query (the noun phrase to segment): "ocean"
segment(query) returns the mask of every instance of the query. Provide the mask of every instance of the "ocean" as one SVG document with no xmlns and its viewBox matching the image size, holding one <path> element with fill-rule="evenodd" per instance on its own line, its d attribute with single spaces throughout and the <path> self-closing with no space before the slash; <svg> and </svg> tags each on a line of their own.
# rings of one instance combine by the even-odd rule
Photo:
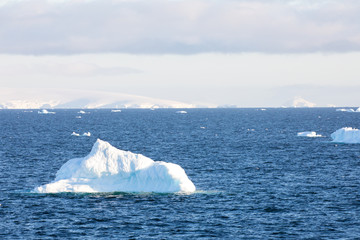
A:
<svg viewBox="0 0 360 240">
<path fill-rule="evenodd" d="M 250 108 L 246 109 L 186 109 L 187 114 L 178 114 L 176 109 L 124 109 L 120 112 L 113 112 L 109 109 L 95 110 L 85 110 L 85 115 L 74 109 L 52 110 L 57 114 L 38 114 L 38 110 L 0 110 L 0 239 L 249 239 L 360 239 L 360 144 L 341 144 L 331 142 L 330 134 L 343 127 L 360 128 L 360 113 L 337 112 L 334 108 L 283 109 L 269 108 L 265 110 Z M 156 161 L 172 162 L 180 165 L 197 188 L 196 192 L 191 194 L 175 193 L 70 193 L 40 194 L 31 192 L 34 188 L 54 180 L 56 172 L 69 159 L 87 156 L 96 140 L 101 139 L 120 149 L 142 154 Z M 297 132 L 314 131 L 323 136 L 315 138 L 298 137 Z M 90 132 L 92 136 L 73 136 L 71 132 L 82 133 Z"/>
</svg>

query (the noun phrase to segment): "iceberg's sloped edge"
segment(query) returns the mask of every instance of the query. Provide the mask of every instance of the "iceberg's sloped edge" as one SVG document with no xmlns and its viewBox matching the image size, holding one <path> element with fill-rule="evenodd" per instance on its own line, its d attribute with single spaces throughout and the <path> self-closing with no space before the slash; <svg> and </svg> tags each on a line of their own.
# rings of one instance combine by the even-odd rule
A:
<svg viewBox="0 0 360 240">
<path fill-rule="evenodd" d="M 67 162 L 59 169 L 53 182 L 35 188 L 32 192 L 39 193 L 81 192 L 87 193 L 104 192 L 146 192 L 169 193 L 179 192 L 190 193 L 197 191 L 194 185 L 186 174 L 183 168 L 176 164 L 158 161 L 155 161 L 140 154 L 134 154 L 134 153 L 117 149 L 106 142 L 98 139 L 94 145 L 89 155 L 83 158 L 78 158 L 72 159 Z"/>
<path fill-rule="evenodd" d="M 331 142 L 342 143 L 360 143 L 360 130 L 358 129 L 353 128 L 349 127 L 345 127 L 335 131 L 335 132 L 331 134 L 331 138 L 334 140 Z"/>
</svg>

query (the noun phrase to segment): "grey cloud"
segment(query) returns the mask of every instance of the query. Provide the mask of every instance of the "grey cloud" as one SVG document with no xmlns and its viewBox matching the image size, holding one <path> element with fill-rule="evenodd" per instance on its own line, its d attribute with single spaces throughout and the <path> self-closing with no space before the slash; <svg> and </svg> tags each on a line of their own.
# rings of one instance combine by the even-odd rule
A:
<svg viewBox="0 0 360 240">
<path fill-rule="evenodd" d="M 112 52 L 146 54 L 186 54 L 210 52 L 236 53 L 243 52 L 283 53 L 312 52 L 343 52 L 360 51 L 360 2 L 356 0 L 338 1 L 333 0 L 323 1 L 315 1 L 253 0 L 228 0 L 164 1 L 160 0 L 150 1 L 141 0 L 137 1 L 68 1 L 53 3 L 42 0 L 11 2 L 0 7 L 0 53 L 19 54 L 68 54 Z"/>
</svg>

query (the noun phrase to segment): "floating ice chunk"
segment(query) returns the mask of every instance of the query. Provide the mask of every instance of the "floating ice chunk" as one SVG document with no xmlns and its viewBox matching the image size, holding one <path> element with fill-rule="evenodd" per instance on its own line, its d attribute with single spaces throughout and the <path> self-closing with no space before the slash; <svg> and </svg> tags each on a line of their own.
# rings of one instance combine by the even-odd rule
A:
<svg viewBox="0 0 360 240">
<path fill-rule="evenodd" d="M 176 164 L 158 161 L 155 161 L 140 154 L 120 150 L 112 146 L 107 142 L 98 139 L 95 143 L 89 155 L 83 158 L 74 158 L 65 163 L 56 174 L 54 182 L 34 188 L 34 192 L 41 193 L 76 192 L 112 192 L 116 191 L 125 192 L 194 192 L 196 188 L 186 174 L 183 168 Z"/>
<path fill-rule="evenodd" d="M 339 129 L 330 135 L 333 140 L 333 142 L 346 143 L 360 143 L 360 130 L 358 129 L 353 128 L 349 127 L 346 127 Z"/>
<path fill-rule="evenodd" d="M 360 112 L 360 107 L 356 109 L 355 112 Z"/>
<path fill-rule="evenodd" d="M 90 132 L 86 132 L 81 135 L 78 133 L 74 132 L 73 131 L 71 135 L 74 136 L 86 136 L 90 137 L 91 135 L 91 133 Z"/>
<path fill-rule="evenodd" d="M 341 109 L 336 109 L 336 111 L 346 112 L 357 112 L 357 110 L 355 111 L 355 110 L 350 108 L 348 109 L 343 108 Z M 360 110 L 359 111 L 360 113 Z"/>
<path fill-rule="evenodd" d="M 77 119 L 81 119 L 81 116 L 76 116 Z"/>
<path fill-rule="evenodd" d="M 113 110 L 110 111 L 112 112 L 121 112 L 121 110 L 117 109 Z"/>
<path fill-rule="evenodd" d="M 182 114 L 187 114 L 187 112 L 185 111 L 178 111 L 175 113 Z"/>
<path fill-rule="evenodd" d="M 55 114 L 55 112 L 51 112 L 46 110 L 47 109 L 43 109 L 40 111 L 38 111 L 38 114 Z"/>
<path fill-rule="evenodd" d="M 304 137 L 322 137 L 322 135 L 318 134 L 314 131 L 304 131 L 306 132 L 301 132 L 297 133 L 297 136 Z"/>
</svg>

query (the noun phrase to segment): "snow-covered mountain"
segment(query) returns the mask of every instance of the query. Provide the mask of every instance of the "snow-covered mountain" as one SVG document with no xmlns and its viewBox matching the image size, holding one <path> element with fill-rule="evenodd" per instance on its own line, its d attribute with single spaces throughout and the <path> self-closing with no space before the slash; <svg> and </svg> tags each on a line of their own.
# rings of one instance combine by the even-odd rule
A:
<svg viewBox="0 0 360 240">
<path fill-rule="evenodd" d="M 146 97 L 134 95 L 118 93 L 114 93 L 94 91 L 74 90 L 41 89 L 40 89 L 0 89 L 0 109 L 29 109 L 52 108 L 133 108 L 193 108 L 198 106 L 182 102 L 155 98 Z"/>
<path fill-rule="evenodd" d="M 294 97 L 294 98 L 286 102 L 283 106 L 288 107 L 302 108 L 311 107 L 315 107 L 316 105 L 316 104 L 306 100 L 300 97 Z"/>
</svg>

